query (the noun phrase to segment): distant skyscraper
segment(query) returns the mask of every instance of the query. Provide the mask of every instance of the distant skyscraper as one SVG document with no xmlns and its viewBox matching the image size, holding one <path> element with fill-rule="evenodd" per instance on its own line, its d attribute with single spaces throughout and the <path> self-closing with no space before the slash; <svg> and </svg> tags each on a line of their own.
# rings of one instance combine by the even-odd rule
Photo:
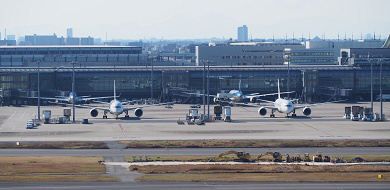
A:
<svg viewBox="0 0 390 190">
<path fill-rule="evenodd" d="M 246 25 L 241 26 L 243 27 L 238 27 L 238 41 L 243 41 L 241 42 L 245 41 L 248 41 L 248 29 Z"/>
<path fill-rule="evenodd" d="M 67 28 L 67 38 L 73 38 L 73 29 L 71 28 Z"/>
<path fill-rule="evenodd" d="M 7 35 L 7 40 L 16 40 L 16 39 L 15 35 Z"/>
</svg>

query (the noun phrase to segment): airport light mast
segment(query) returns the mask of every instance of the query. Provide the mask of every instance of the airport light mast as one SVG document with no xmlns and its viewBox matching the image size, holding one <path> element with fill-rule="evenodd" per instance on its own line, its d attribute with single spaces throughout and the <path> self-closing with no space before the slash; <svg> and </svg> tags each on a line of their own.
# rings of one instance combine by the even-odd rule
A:
<svg viewBox="0 0 390 190">
<path fill-rule="evenodd" d="M 74 65 L 78 63 L 74 61 L 71 62 L 72 66 L 72 74 L 73 72 L 72 77 L 72 95 L 73 97 L 72 96 L 73 116 L 73 123 L 75 123 L 75 74 Z"/>
<path fill-rule="evenodd" d="M 40 121 L 40 65 L 41 61 L 37 61 L 38 69 L 38 88 L 37 86 L 38 90 L 38 121 Z"/>
</svg>

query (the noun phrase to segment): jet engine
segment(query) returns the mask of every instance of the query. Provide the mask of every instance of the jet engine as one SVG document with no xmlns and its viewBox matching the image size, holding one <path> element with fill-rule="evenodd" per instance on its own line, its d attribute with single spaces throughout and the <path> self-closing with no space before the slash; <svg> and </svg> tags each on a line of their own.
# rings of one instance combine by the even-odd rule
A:
<svg viewBox="0 0 390 190">
<path fill-rule="evenodd" d="M 311 109 L 309 107 L 305 107 L 303 110 L 303 114 L 306 116 L 309 116 L 311 113 Z"/>
<path fill-rule="evenodd" d="M 256 103 L 257 102 L 257 98 L 255 97 L 251 97 L 250 100 L 251 103 Z"/>
<path fill-rule="evenodd" d="M 258 111 L 258 114 L 262 116 L 263 116 L 267 114 L 267 109 L 265 107 L 261 107 Z"/>
<path fill-rule="evenodd" d="M 92 109 L 90 110 L 90 114 L 93 118 L 94 117 L 98 116 L 98 110 L 96 109 Z"/>
<path fill-rule="evenodd" d="M 215 97 L 213 100 L 214 102 L 218 104 L 220 102 L 220 98 Z"/>
<path fill-rule="evenodd" d="M 141 108 L 137 108 L 137 110 L 136 108 L 134 112 L 135 116 L 140 117 L 143 115 L 143 110 Z"/>
</svg>

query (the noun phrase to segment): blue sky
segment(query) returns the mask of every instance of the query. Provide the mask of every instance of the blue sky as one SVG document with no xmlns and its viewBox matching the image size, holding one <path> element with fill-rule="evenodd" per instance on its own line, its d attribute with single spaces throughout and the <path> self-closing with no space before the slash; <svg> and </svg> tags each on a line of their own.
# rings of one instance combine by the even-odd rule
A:
<svg viewBox="0 0 390 190">
<path fill-rule="evenodd" d="M 320 37 L 325 34 L 326 38 L 337 38 L 338 33 L 342 39 L 346 33 L 348 39 L 353 35 L 355 40 L 369 33 L 376 33 L 376 37 L 386 38 L 390 33 L 390 0 L 384 0 L 199 0 L 195 1 L 179 0 L 79 0 L 0 0 L 0 31 L 4 39 L 4 28 L 7 28 L 7 34 L 15 34 L 15 37 L 34 34 L 41 35 L 50 35 L 55 33 L 59 36 L 66 36 L 66 28 L 73 28 L 74 36 L 82 37 L 89 36 L 106 40 L 106 31 L 108 39 L 147 39 L 151 38 L 180 39 L 211 38 L 212 37 L 237 39 L 237 26 L 247 25 L 249 29 L 249 35 L 253 38 L 272 38 L 273 34 L 277 38 L 292 37 L 293 33 L 297 39 L 303 35 L 305 38 L 318 36 Z"/>
</svg>

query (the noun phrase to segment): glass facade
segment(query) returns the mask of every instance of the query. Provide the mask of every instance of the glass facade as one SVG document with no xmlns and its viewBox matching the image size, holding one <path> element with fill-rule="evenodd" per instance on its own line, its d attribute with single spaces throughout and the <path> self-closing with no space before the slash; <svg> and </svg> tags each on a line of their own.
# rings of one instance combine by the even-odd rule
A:
<svg viewBox="0 0 390 190">
<path fill-rule="evenodd" d="M 153 82 L 150 68 L 146 68 L 141 70 L 106 69 L 92 70 L 79 68 L 76 73 L 76 92 L 80 95 L 90 95 L 95 96 L 108 95 L 112 95 L 113 91 L 113 81 L 116 80 L 117 93 L 122 94 L 125 98 L 134 96 L 139 97 L 150 97 L 153 83 L 153 90 L 154 94 L 159 95 L 163 93 L 170 88 L 185 88 L 189 90 L 202 90 L 204 84 L 207 85 L 203 78 L 203 68 L 197 67 L 179 68 L 181 69 L 161 67 L 153 71 Z M 272 93 L 277 92 L 277 81 L 280 80 L 281 91 L 287 91 L 287 82 L 288 76 L 286 67 L 270 67 L 268 68 L 258 67 L 242 69 L 240 68 L 230 68 L 210 67 L 209 76 L 210 93 L 215 94 L 221 91 L 238 90 L 241 77 L 241 88 L 244 93 Z M 290 83 L 289 90 L 298 92 L 316 93 L 316 87 L 322 87 L 344 89 L 352 89 L 354 94 L 363 93 L 368 93 L 371 87 L 370 68 L 339 67 L 310 69 L 294 68 L 290 68 Z M 27 91 L 37 91 L 37 68 L 33 69 L 26 69 L 22 72 L 17 69 L 0 70 L 0 88 L 5 89 L 23 89 Z M 71 69 L 63 70 L 41 70 L 41 90 L 55 92 L 72 90 L 72 74 Z M 382 74 L 383 93 L 390 93 L 390 68 L 384 67 Z M 373 74 L 374 92 L 379 93 L 379 69 L 375 68 Z M 207 78 L 207 68 L 205 74 Z"/>
</svg>

